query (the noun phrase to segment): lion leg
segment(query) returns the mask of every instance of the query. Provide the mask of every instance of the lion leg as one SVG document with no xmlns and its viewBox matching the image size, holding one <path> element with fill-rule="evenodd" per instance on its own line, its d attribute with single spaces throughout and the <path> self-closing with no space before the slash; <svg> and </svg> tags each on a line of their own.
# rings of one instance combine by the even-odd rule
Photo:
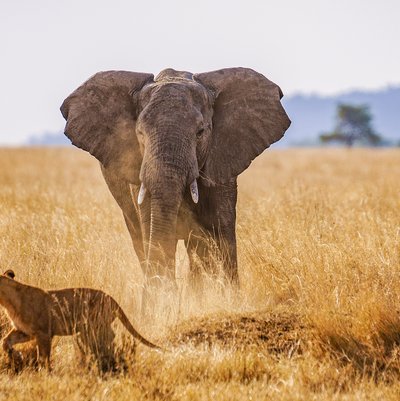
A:
<svg viewBox="0 0 400 401">
<path fill-rule="evenodd" d="M 99 331 L 98 341 L 98 345 L 100 369 L 102 372 L 117 371 L 115 356 L 115 351 L 114 342 L 115 334 L 111 327 L 111 325 L 109 326 L 101 326 L 101 329 Z"/>
<path fill-rule="evenodd" d="M 96 360 L 98 367 L 101 372 L 113 371 L 116 370 L 116 365 L 114 343 L 115 335 L 110 325 L 100 324 L 93 322 L 88 324 L 88 331 L 84 332 L 80 337 L 81 345 L 81 349 L 85 350 L 85 352 L 89 351 Z"/>
<path fill-rule="evenodd" d="M 15 344 L 23 343 L 31 340 L 32 338 L 28 335 L 21 331 L 17 329 L 12 329 L 3 340 L 3 350 L 8 353 L 12 351 Z"/>
<path fill-rule="evenodd" d="M 13 346 L 16 344 L 27 342 L 33 339 L 28 335 L 21 331 L 16 329 L 12 329 L 3 340 L 3 349 L 8 355 L 9 361 L 16 371 L 19 371 L 22 367 L 22 358 L 21 353 L 13 349 Z"/>
<path fill-rule="evenodd" d="M 38 355 L 38 359 L 41 366 L 46 368 L 49 372 L 51 369 L 50 364 L 51 344 L 52 338 L 47 335 L 38 335 L 36 338 L 37 343 Z"/>
</svg>

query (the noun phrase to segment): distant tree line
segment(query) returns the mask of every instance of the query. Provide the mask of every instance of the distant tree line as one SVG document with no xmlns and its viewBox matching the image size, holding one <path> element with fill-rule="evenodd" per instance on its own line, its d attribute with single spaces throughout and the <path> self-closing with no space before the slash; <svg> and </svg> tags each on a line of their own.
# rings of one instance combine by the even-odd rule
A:
<svg viewBox="0 0 400 401">
<path fill-rule="evenodd" d="M 333 131 L 324 133 L 321 134 L 319 138 L 322 143 L 329 143 L 333 142 L 345 144 L 347 147 L 351 147 L 355 144 L 374 146 L 380 146 L 383 142 L 383 138 L 372 128 L 372 116 L 368 105 L 357 105 L 345 104 L 338 104 L 336 112 L 336 123 Z"/>
</svg>

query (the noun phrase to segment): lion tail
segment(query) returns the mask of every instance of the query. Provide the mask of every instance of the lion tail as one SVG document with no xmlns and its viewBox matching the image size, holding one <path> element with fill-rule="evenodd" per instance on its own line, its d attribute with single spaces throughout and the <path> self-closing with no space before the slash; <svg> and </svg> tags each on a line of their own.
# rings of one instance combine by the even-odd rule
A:
<svg viewBox="0 0 400 401">
<path fill-rule="evenodd" d="M 118 317 L 127 330 L 131 333 L 132 336 L 150 348 L 161 349 L 161 348 L 143 337 L 133 326 L 120 306 L 118 304 L 118 308 L 117 313 Z"/>
</svg>

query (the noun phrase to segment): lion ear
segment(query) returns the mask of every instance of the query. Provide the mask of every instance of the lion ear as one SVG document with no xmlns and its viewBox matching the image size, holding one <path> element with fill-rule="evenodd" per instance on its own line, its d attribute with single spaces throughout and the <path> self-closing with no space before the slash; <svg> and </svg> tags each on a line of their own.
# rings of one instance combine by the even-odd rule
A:
<svg viewBox="0 0 400 401">
<path fill-rule="evenodd" d="M 2 274 L 5 276 L 11 279 L 14 279 L 15 278 L 15 274 L 13 270 L 10 269 L 6 271 Z"/>
</svg>

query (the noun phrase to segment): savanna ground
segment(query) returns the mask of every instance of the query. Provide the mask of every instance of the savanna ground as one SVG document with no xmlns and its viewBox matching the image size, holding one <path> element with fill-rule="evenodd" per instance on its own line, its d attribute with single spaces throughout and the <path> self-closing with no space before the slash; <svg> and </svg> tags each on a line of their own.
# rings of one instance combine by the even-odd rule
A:
<svg viewBox="0 0 400 401">
<path fill-rule="evenodd" d="M 179 302 L 171 307 L 168 300 L 153 322 L 140 323 L 138 313 L 142 275 L 120 212 L 108 190 L 95 160 L 86 153 L 72 149 L 0 149 L 0 270 L 13 268 L 21 281 L 47 288 L 60 288 L 68 286 L 89 286 L 105 290 L 118 300 L 138 329 L 148 338 L 167 349 L 159 353 L 139 344 L 135 355 L 130 349 L 131 345 L 121 328 L 118 343 L 127 352 L 128 370 L 125 374 L 102 376 L 78 363 L 76 347 L 70 337 L 53 341 L 52 373 L 28 369 L 17 375 L 7 370 L 5 356 L 0 354 L 0 400 L 60 400 L 266 400 L 345 400 L 376 399 L 399 400 L 400 391 L 400 150 L 271 150 L 266 152 L 240 177 L 237 230 L 241 288 L 241 297 L 237 297 L 216 278 L 208 280 L 205 298 L 200 302 L 192 299 L 186 288 L 187 259 L 182 247 L 178 253 Z M 8 328 L 5 318 L 0 315 L 2 336 Z"/>
</svg>

